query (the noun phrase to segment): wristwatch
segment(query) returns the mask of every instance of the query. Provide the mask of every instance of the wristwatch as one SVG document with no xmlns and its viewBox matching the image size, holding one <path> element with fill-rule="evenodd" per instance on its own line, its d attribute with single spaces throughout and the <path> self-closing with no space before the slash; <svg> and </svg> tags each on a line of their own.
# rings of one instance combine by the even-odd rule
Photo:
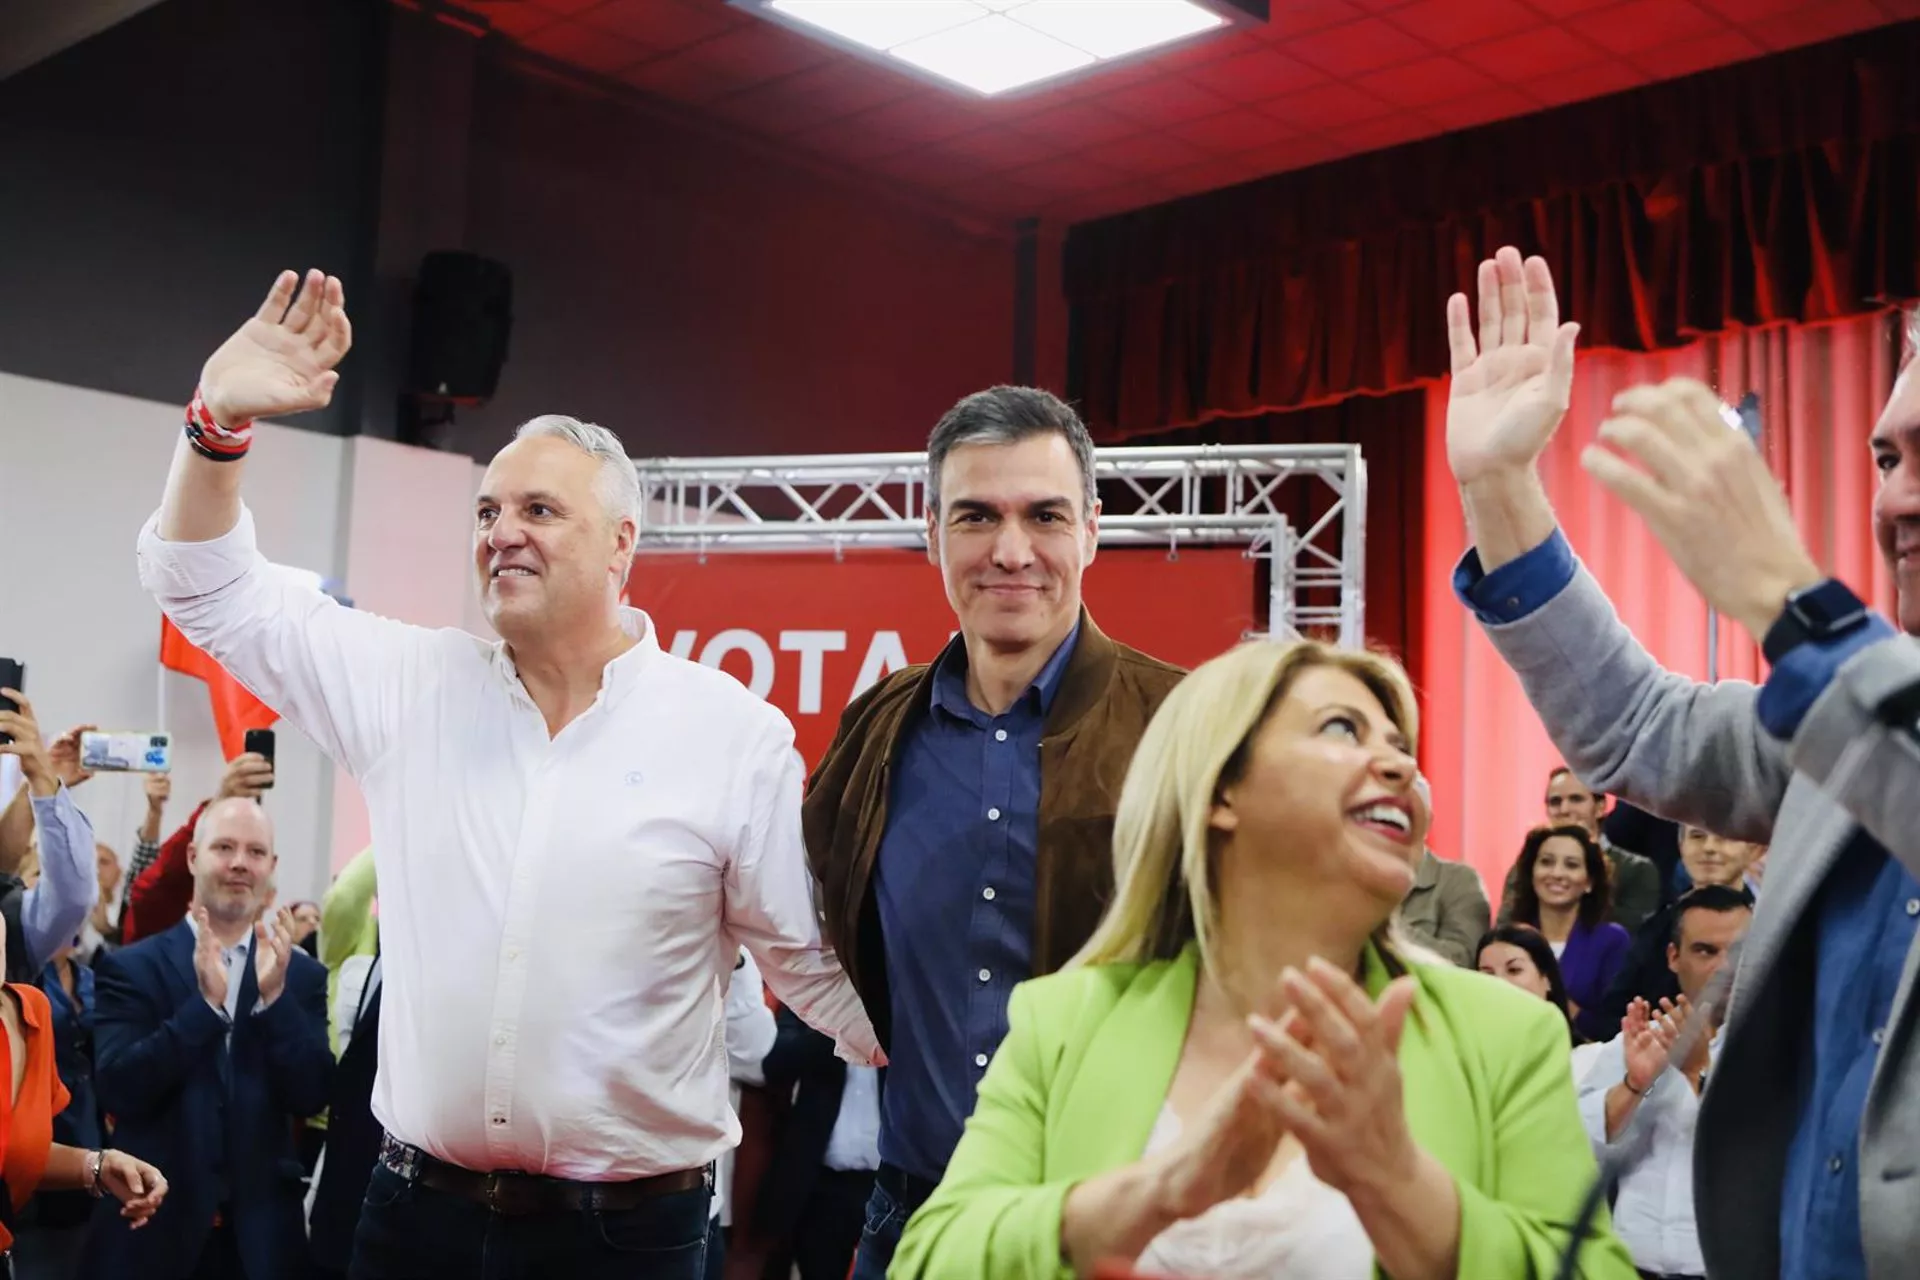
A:
<svg viewBox="0 0 1920 1280">
<path fill-rule="evenodd" d="M 1782 615 L 1768 630 L 1761 646 L 1769 665 L 1776 665 L 1792 650 L 1807 642 L 1824 642 L 1841 637 L 1866 624 L 1870 616 L 1866 606 L 1841 580 L 1829 579 L 1788 595 Z"/>
</svg>

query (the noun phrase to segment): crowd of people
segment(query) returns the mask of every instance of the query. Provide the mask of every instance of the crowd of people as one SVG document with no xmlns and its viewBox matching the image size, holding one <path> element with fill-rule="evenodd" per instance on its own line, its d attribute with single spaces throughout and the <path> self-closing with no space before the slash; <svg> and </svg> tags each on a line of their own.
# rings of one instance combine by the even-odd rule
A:
<svg viewBox="0 0 1920 1280">
<path fill-rule="evenodd" d="M 277 904 L 270 763 L 247 755 L 164 842 L 169 783 L 156 775 L 126 872 L 87 822 L 76 730 L 50 741 L 15 690 L 0 831 L 14 1102 L 1 1172 L 21 1273 L 186 1277 L 920 1277 L 1356 1277 L 1896 1276 L 1920 1226 L 1904 1139 L 1920 1114 L 1905 972 L 1920 911 L 1920 835 L 1905 808 L 1919 766 L 1920 636 L 1920 373 L 1905 369 L 1871 440 L 1884 478 L 1873 519 L 1899 593 L 1898 628 L 1814 566 L 1761 459 L 1703 386 L 1674 382 L 1621 395 L 1585 466 L 1643 517 L 1708 602 L 1767 649 L 1767 684 L 1702 686 L 1661 670 L 1620 623 L 1557 529 L 1536 465 L 1568 404 L 1576 353 L 1545 263 L 1503 248 L 1447 307 L 1453 362 L 1447 450 L 1473 539 L 1454 581 L 1564 752 L 1494 910 L 1476 873 L 1427 848 L 1436 797 L 1420 774 L 1415 691 L 1392 658 L 1298 638 L 1251 642 L 1185 672 L 1104 633 L 1080 597 L 1100 535 L 1091 438 L 1070 407 L 1041 390 L 997 386 L 959 401 L 928 439 L 927 543 L 957 623 L 943 652 L 862 692 L 807 775 L 785 717 L 730 677 L 665 652 L 648 615 L 623 603 L 640 497 L 624 448 L 604 427 L 537 417 L 489 465 L 474 506 L 473 569 L 496 643 L 350 610 L 261 558 L 241 489 L 254 421 L 324 406 L 351 338 L 339 281 L 289 273 L 204 367 L 158 510 L 139 536 L 141 579 L 175 623 L 349 771 L 368 797 L 373 845 L 339 873 L 323 904 Z M 743 1087 L 777 1104 L 770 1145 L 734 1162 Z"/>
</svg>

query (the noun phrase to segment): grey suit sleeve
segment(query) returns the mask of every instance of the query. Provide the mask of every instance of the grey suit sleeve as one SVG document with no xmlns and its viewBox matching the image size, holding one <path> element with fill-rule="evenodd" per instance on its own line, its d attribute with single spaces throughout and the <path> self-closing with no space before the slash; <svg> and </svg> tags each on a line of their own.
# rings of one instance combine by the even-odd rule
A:
<svg viewBox="0 0 1920 1280">
<path fill-rule="evenodd" d="M 1849 659 L 1803 721 L 1791 744 L 1792 766 L 1819 782 L 1823 789 L 1912 873 L 1920 877 L 1920 821 L 1916 821 L 1913 802 L 1920 789 L 1920 722 L 1916 722 L 1915 693 L 1920 690 L 1920 644 L 1908 636 L 1895 636 L 1872 645 Z M 1905 705 L 1904 723 L 1889 723 L 1893 707 Z"/>
<path fill-rule="evenodd" d="M 1490 906 L 1479 878 L 1472 868 L 1457 864 L 1444 867 L 1437 887 L 1438 909 L 1435 932 L 1428 940 L 1429 945 L 1457 966 L 1473 969 L 1477 962 L 1476 946 L 1479 940 L 1488 930 L 1490 921 Z"/>
<path fill-rule="evenodd" d="M 1587 785 L 1670 819 L 1699 826 L 1731 838 L 1767 844 L 1792 772 L 1786 746 L 1766 733 L 1756 716 L 1757 687 L 1745 682 L 1699 683 L 1663 669 L 1623 625 L 1594 578 L 1581 566 L 1568 586 L 1548 603 L 1518 622 L 1485 627 L 1491 642 L 1519 678 L 1527 696 L 1568 765 Z"/>
</svg>

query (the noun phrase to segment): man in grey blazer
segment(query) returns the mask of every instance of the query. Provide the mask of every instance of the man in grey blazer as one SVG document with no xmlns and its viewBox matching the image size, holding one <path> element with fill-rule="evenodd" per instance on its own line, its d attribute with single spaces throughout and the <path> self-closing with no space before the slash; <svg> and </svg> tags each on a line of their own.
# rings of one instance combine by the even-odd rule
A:
<svg viewBox="0 0 1920 1280">
<path fill-rule="evenodd" d="M 1707 603 L 1762 643 L 1773 669 L 1765 685 L 1697 683 L 1663 670 L 1625 628 L 1559 533 L 1536 463 L 1569 404 L 1576 325 L 1562 325 L 1547 264 L 1506 247 L 1480 268 L 1478 340 L 1464 294 L 1447 303 L 1452 369 L 1447 448 L 1473 540 L 1455 581 L 1579 777 L 1652 811 L 1732 838 L 1772 844 L 1771 875 L 1744 948 L 1720 1053 L 1696 1131 L 1696 1209 L 1708 1274 L 1727 1277 L 1910 1277 L 1920 1253 L 1920 961 L 1920 661 L 1920 623 L 1920 366 L 1908 363 L 1868 441 L 1882 478 L 1873 506 L 1874 531 L 1897 586 L 1900 633 L 1815 565 L 1800 541 L 1784 495 L 1744 433 L 1728 429 L 1714 393 L 1685 380 L 1625 391 L 1581 460 L 1588 472 L 1640 514 Z"/>
</svg>

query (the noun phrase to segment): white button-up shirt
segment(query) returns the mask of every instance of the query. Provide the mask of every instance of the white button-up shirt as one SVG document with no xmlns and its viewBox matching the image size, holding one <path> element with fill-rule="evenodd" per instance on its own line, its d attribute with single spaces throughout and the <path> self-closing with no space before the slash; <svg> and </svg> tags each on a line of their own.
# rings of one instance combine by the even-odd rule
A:
<svg viewBox="0 0 1920 1280">
<path fill-rule="evenodd" d="M 722 996 L 740 943 L 753 952 L 776 995 L 856 1061 L 874 1061 L 878 1045 L 857 996 L 819 934 L 800 827 L 801 763 L 787 718 L 728 675 L 664 653 L 645 614 L 624 609 L 622 622 L 639 643 L 607 665 L 594 704 L 553 737 L 503 647 L 453 629 L 422 629 L 342 607 L 300 576 L 267 563 L 256 551 L 253 517 L 245 510 L 233 530 L 210 543 L 166 543 L 151 520 L 140 536 L 141 579 L 180 629 L 356 777 L 367 799 L 380 884 L 385 996 L 373 1112 L 395 1137 L 469 1170 L 519 1170 L 578 1180 L 615 1180 L 699 1167 L 737 1143 L 741 1131 L 729 1102 Z"/>
<path fill-rule="evenodd" d="M 1696 1228 L 1693 1187 L 1693 1140 L 1700 1102 L 1688 1080 L 1677 1070 L 1664 1071 L 1614 1144 L 1606 1138 L 1605 1100 L 1608 1091 L 1625 1080 L 1623 1041 L 1617 1037 L 1602 1046 L 1578 1086 L 1578 1106 L 1597 1159 L 1607 1160 L 1616 1152 L 1625 1154 L 1629 1163 L 1619 1182 L 1613 1222 L 1637 1269 L 1684 1276 L 1706 1274 Z"/>
</svg>

